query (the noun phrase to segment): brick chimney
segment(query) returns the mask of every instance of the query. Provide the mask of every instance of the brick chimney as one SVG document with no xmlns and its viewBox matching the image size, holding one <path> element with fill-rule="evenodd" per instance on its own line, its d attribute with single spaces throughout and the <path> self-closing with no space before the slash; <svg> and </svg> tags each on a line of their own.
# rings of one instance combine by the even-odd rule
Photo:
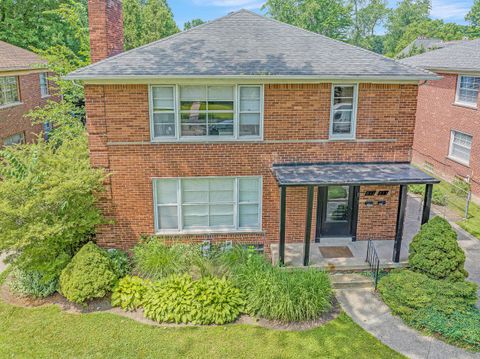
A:
<svg viewBox="0 0 480 359">
<path fill-rule="evenodd" d="M 94 63 L 117 54 L 123 51 L 123 29 L 122 6 L 121 0 L 88 0 L 88 8 L 90 39 L 90 50 L 92 63 Z"/>
</svg>

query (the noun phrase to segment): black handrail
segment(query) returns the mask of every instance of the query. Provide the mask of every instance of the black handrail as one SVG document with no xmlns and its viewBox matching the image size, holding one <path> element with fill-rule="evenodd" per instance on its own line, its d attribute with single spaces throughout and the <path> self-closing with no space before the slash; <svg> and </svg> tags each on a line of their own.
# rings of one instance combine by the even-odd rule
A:
<svg viewBox="0 0 480 359">
<path fill-rule="evenodd" d="M 379 278 L 380 262 L 377 252 L 372 240 L 368 240 L 366 261 L 369 265 L 371 273 L 373 277 L 374 283 L 374 289 L 377 290 L 377 286 Z"/>
</svg>

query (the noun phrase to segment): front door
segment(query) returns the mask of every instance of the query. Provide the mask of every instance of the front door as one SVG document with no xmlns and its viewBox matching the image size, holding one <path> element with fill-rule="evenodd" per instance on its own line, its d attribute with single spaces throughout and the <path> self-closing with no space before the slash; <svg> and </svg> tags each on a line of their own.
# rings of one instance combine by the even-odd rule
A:
<svg viewBox="0 0 480 359">
<path fill-rule="evenodd" d="M 317 242 L 322 237 L 344 237 L 352 235 L 353 195 L 353 187 L 345 186 L 329 186 L 319 188 L 317 220 Z"/>
</svg>

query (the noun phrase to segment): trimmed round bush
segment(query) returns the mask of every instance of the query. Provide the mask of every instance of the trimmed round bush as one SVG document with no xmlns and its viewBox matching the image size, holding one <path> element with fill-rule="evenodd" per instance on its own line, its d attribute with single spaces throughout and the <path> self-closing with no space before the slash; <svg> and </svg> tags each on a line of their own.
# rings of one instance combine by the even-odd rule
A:
<svg viewBox="0 0 480 359">
<path fill-rule="evenodd" d="M 460 281 L 469 275 L 464 269 L 465 255 L 457 241 L 457 234 L 446 220 L 440 217 L 435 217 L 422 226 L 420 231 L 415 236 L 410 244 L 409 251 L 409 263 L 412 270 L 423 273 L 434 279 L 444 279 L 452 281 Z"/>
<path fill-rule="evenodd" d="M 36 298 L 44 298 L 49 296 L 56 292 L 58 288 L 58 278 L 50 279 L 46 279 L 41 273 L 37 271 L 15 268 L 12 272 L 8 283 L 9 287 L 12 292 L 22 296 L 28 296 Z"/>
<path fill-rule="evenodd" d="M 143 305 L 143 301 L 145 293 L 146 293 L 151 282 L 136 276 L 126 276 L 119 281 L 115 287 L 113 291 L 111 300 L 112 306 L 120 307 L 124 310 L 130 311 L 135 310 L 139 308 Z"/>
<path fill-rule="evenodd" d="M 89 300 L 106 296 L 113 288 L 118 278 L 115 273 L 112 263 L 105 251 L 101 249 L 93 243 L 89 242 L 81 248 L 77 254 L 72 259 L 72 260 L 62 272 L 60 278 L 60 288 L 61 292 L 69 301 L 81 304 Z"/>
</svg>

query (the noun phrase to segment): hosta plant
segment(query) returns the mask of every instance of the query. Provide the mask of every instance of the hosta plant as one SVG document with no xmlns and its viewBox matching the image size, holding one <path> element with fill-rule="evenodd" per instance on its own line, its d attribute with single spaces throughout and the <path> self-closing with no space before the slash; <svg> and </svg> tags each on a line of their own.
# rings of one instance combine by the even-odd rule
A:
<svg viewBox="0 0 480 359">
<path fill-rule="evenodd" d="M 112 306 L 120 307 L 124 310 L 130 311 L 135 310 L 139 308 L 143 305 L 143 299 L 146 292 L 151 282 L 136 276 L 126 276 L 120 280 L 114 288 L 111 300 Z"/>
</svg>

